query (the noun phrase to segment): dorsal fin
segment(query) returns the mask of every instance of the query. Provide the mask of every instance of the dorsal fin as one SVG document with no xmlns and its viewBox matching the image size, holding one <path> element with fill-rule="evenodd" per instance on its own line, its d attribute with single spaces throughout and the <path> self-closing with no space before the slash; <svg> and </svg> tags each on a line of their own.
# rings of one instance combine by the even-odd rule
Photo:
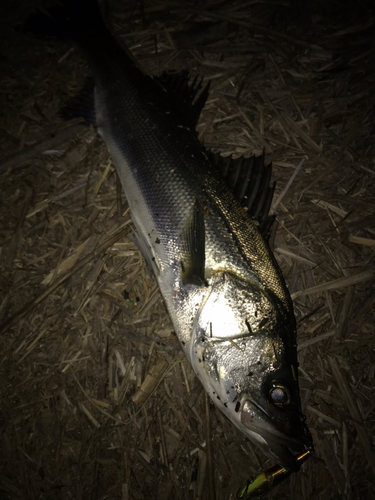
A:
<svg viewBox="0 0 375 500">
<path fill-rule="evenodd" d="M 166 91 L 172 107 L 181 120 L 183 125 L 194 131 L 198 122 L 200 114 L 208 97 L 210 82 L 202 90 L 202 79 L 195 78 L 189 84 L 189 75 L 187 71 L 183 71 L 178 73 L 170 73 L 164 72 L 159 76 L 154 78 Z"/>
<path fill-rule="evenodd" d="M 235 159 L 228 157 L 224 158 L 218 154 L 209 153 L 212 162 L 218 167 L 227 183 L 230 188 L 243 206 L 247 208 L 249 215 L 258 221 L 260 230 L 264 238 L 268 239 L 270 229 L 275 217 L 268 215 L 275 187 L 275 183 L 271 186 L 269 185 L 272 172 L 272 164 L 264 165 L 264 154 L 259 157 L 253 156 L 249 158 L 242 157 Z"/>
</svg>

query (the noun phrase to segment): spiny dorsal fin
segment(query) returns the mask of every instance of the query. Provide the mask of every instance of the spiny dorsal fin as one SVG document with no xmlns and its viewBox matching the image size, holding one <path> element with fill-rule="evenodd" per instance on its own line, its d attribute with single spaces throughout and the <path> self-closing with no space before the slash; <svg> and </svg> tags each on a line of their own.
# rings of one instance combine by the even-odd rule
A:
<svg viewBox="0 0 375 500">
<path fill-rule="evenodd" d="M 198 122 L 200 114 L 206 102 L 209 93 L 210 81 L 202 90 L 202 79 L 198 80 L 196 76 L 193 81 L 189 83 L 189 75 L 187 71 L 183 71 L 179 73 L 170 73 L 164 72 L 158 77 L 153 78 L 166 90 L 171 101 L 171 106 L 181 119 L 183 125 L 194 131 Z"/>
<path fill-rule="evenodd" d="M 272 164 L 264 165 L 264 154 L 259 157 L 253 156 L 249 158 L 240 157 L 237 160 L 230 157 L 225 158 L 217 154 L 209 153 L 212 162 L 218 167 L 227 183 L 230 188 L 243 206 L 247 208 L 249 215 L 259 222 L 259 229 L 264 237 L 268 239 L 270 229 L 275 217 L 268 215 L 275 187 L 275 183 L 271 186 L 269 185 L 272 172 Z"/>
<path fill-rule="evenodd" d="M 63 119 L 68 120 L 82 117 L 88 123 L 97 126 L 95 107 L 94 90 L 95 85 L 93 77 L 89 77 L 86 81 L 85 85 L 77 95 L 70 99 L 66 105 L 59 111 Z"/>
<path fill-rule="evenodd" d="M 181 278 L 184 285 L 189 284 L 204 286 L 206 282 L 204 274 L 205 266 L 205 235 L 204 212 L 204 208 L 197 198 L 191 210 L 187 215 L 184 223 L 184 227 L 181 236 L 181 242 L 182 252 L 180 264 L 181 268 Z"/>
</svg>

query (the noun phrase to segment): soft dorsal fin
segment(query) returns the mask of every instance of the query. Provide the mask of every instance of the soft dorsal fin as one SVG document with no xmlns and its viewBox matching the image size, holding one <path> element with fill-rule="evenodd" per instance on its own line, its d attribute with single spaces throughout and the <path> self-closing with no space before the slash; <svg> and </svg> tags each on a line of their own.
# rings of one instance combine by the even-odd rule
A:
<svg viewBox="0 0 375 500">
<path fill-rule="evenodd" d="M 68 120 L 75 118 L 83 118 L 88 123 L 97 126 L 95 107 L 94 89 L 95 85 L 93 76 L 86 79 L 85 85 L 77 95 L 70 99 L 66 105 L 59 111 L 63 119 Z"/>
<path fill-rule="evenodd" d="M 166 91 L 172 107 L 179 117 L 183 125 L 194 131 L 198 122 L 200 114 L 206 102 L 209 93 L 210 81 L 202 90 L 202 80 L 195 77 L 193 81 L 189 83 L 189 75 L 187 71 L 183 71 L 179 73 L 170 73 L 164 72 L 158 77 L 154 77 L 154 80 L 158 82 Z"/>
<path fill-rule="evenodd" d="M 189 76 L 187 71 L 173 74 L 165 72 L 159 77 L 153 78 L 166 90 L 171 108 L 176 112 L 180 119 L 182 125 L 194 131 L 198 122 L 200 114 L 208 97 L 210 82 L 202 90 L 202 81 L 197 77 L 189 84 Z M 95 108 L 94 89 L 95 85 L 93 77 L 89 77 L 81 91 L 68 102 L 60 111 L 61 116 L 66 120 L 81 117 L 90 124 L 97 126 Z"/>
<path fill-rule="evenodd" d="M 230 188 L 243 206 L 247 208 L 249 215 L 259 222 L 259 229 L 264 237 L 268 239 L 270 229 L 275 217 L 268 215 L 272 200 L 275 187 L 275 183 L 270 187 L 270 180 L 272 172 L 272 164 L 264 165 L 264 154 L 259 157 L 253 156 L 249 158 L 242 157 L 235 159 L 228 157 L 224 158 L 218 154 L 209 153 L 212 162 L 218 167 L 227 183 Z"/>
</svg>

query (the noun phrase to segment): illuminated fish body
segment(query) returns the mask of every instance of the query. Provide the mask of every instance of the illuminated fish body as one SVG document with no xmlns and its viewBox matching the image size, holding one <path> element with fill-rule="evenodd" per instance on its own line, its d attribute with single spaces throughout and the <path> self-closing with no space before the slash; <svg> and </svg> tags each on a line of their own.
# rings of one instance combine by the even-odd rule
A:
<svg viewBox="0 0 375 500">
<path fill-rule="evenodd" d="M 26 27 L 28 31 L 59 36 L 73 42 L 83 53 L 91 67 L 94 79 L 92 111 L 86 101 L 83 115 L 94 124 L 106 143 L 127 197 L 136 229 L 135 238 L 147 262 L 153 270 L 182 348 L 205 389 L 216 405 L 247 437 L 263 449 L 265 453 L 288 470 L 297 470 L 299 466 L 293 453 L 312 448 L 311 438 L 301 411 L 296 350 L 296 327 L 291 300 L 279 268 L 252 215 L 265 223 L 272 192 L 268 187 L 270 169 L 263 166 L 263 159 L 237 160 L 221 160 L 207 152 L 199 142 L 194 130 L 208 92 L 208 86 L 199 93 L 200 85 L 195 82 L 190 86 L 186 76 L 167 76 L 157 79 L 146 76 L 126 54 L 105 27 L 96 4 L 86 0 L 76 3 L 69 1 L 51 11 L 51 18 L 40 12 L 31 17 Z"/>
</svg>

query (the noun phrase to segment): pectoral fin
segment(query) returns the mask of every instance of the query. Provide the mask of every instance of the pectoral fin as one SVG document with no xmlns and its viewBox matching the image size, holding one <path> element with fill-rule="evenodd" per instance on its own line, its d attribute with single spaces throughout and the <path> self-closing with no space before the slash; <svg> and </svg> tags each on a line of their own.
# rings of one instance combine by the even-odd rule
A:
<svg viewBox="0 0 375 500">
<path fill-rule="evenodd" d="M 201 286 L 206 286 L 204 271 L 205 271 L 205 235 L 204 208 L 200 202 L 196 200 L 191 211 L 186 218 L 181 236 L 181 242 L 182 252 L 180 264 L 181 268 L 181 278 L 184 285 L 191 284 Z"/>
</svg>

